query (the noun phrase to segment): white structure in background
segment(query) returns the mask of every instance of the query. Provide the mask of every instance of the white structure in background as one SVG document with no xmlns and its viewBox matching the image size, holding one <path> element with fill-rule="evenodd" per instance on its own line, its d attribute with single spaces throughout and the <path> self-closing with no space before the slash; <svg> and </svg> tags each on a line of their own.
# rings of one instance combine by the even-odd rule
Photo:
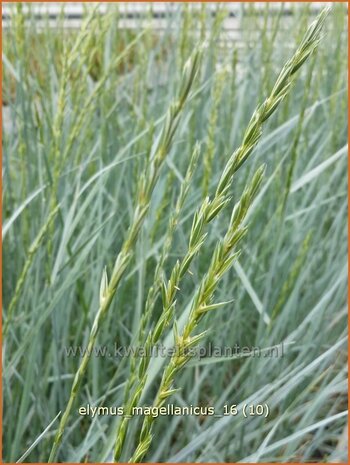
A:
<svg viewBox="0 0 350 465">
<path fill-rule="evenodd" d="M 173 2 L 161 2 L 157 3 L 147 2 L 113 2 L 109 3 L 101 2 L 98 5 L 98 10 L 100 14 L 104 14 L 108 8 L 113 8 L 118 7 L 120 14 L 120 27 L 127 29 L 133 29 L 144 26 L 152 20 L 152 28 L 161 30 L 168 27 L 169 23 L 166 17 L 179 10 L 179 3 Z M 81 23 L 81 19 L 88 9 L 94 8 L 97 3 L 69 2 L 43 2 L 31 3 L 23 4 L 23 12 L 30 9 L 36 18 L 40 28 L 40 22 L 43 21 L 53 27 L 57 24 L 56 21 L 57 17 L 64 13 L 65 23 L 65 27 L 70 28 L 78 28 Z M 240 19 L 243 5 L 247 9 L 249 2 L 228 2 L 224 4 L 229 14 L 223 25 L 225 30 L 232 33 L 239 30 L 240 26 Z M 3 15 L 2 20 L 4 29 L 9 26 L 12 12 L 16 7 L 16 3 L 3 2 Z M 290 2 L 280 3 L 270 3 L 269 8 L 271 13 L 280 11 L 282 7 L 286 15 L 290 12 L 292 8 L 299 7 L 294 3 Z M 327 4 L 331 4 L 333 2 L 312 2 L 310 6 L 311 10 L 316 14 L 319 10 Z M 213 13 L 221 4 L 208 2 L 206 5 Z M 266 7 L 266 2 L 255 2 L 254 7 L 263 11 Z M 190 8 L 201 10 L 201 3 L 192 3 Z"/>
</svg>

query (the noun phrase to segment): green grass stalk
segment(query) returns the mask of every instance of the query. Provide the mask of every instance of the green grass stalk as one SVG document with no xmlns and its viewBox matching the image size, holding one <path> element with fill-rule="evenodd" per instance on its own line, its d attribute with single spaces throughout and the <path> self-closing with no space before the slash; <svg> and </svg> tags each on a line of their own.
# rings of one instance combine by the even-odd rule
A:
<svg viewBox="0 0 350 465">
<path fill-rule="evenodd" d="M 35 255 L 42 243 L 46 235 L 50 225 L 56 216 L 58 212 L 59 206 L 56 206 L 49 215 L 45 223 L 42 227 L 34 240 L 29 248 L 26 260 L 19 278 L 16 285 L 14 293 L 9 305 L 3 329 L 3 336 L 4 340 L 5 340 L 9 327 L 10 322 L 11 324 L 13 313 L 18 301 L 21 296 L 22 290 L 29 270 L 33 261 Z"/>
</svg>

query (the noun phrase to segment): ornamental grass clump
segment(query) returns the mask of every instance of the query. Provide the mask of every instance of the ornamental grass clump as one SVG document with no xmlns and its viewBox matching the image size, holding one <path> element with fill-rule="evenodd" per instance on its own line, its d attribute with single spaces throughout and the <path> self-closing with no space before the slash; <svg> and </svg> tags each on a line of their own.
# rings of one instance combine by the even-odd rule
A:
<svg viewBox="0 0 350 465">
<path fill-rule="evenodd" d="M 263 462 L 346 462 L 344 442 L 347 420 L 347 310 L 346 306 L 347 118 L 347 12 L 344 4 L 334 4 L 331 16 L 318 5 L 295 3 L 288 5 L 243 3 L 207 4 L 186 3 L 129 5 L 114 2 L 81 8 L 81 19 L 71 17 L 67 2 L 51 10 L 50 4 L 4 4 L 3 9 L 3 391 L 3 461 L 43 463 L 48 460 L 74 463 L 149 462 L 257 463 Z M 269 406 L 267 418 L 257 413 L 263 405 Z M 323 24 L 327 39 L 318 47 Z M 245 404 L 249 419 L 242 415 Z"/>
</svg>

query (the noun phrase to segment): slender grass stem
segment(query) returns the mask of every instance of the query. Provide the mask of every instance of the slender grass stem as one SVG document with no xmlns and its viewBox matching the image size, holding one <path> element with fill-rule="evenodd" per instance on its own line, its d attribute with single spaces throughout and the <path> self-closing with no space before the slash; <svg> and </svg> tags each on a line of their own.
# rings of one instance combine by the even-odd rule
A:
<svg viewBox="0 0 350 465">
<path fill-rule="evenodd" d="M 45 223 L 42 227 L 34 240 L 31 245 L 28 251 L 27 258 L 19 278 L 16 285 L 14 294 L 9 304 L 6 320 L 4 324 L 3 331 L 3 338 L 5 339 L 12 319 L 13 313 L 16 307 L 18 301 L 21 296 L 21 292 L 25 283 L 26 278 L 29 270 L 33 261 L 35 255 L 42 243 L 46 235 L 50 225 L 56 216 L 58 212 L 59 206 L 56 206 L 49 215 Z"/>
</svg>

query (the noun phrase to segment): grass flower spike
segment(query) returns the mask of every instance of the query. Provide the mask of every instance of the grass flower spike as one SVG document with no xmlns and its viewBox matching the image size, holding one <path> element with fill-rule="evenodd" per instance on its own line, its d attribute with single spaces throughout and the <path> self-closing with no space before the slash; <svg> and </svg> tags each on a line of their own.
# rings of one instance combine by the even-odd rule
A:
<svg viewBox="0 0 350 465">
<path fill-rule="evenodd" d="M 244 134 L 242 145 L 232 154 L 227 163 L 220 178 L 215 194 L 211 201 L 207 196 L 193 218 L 187 253 L 181 261 L 177 261 L 167 283 L 163 283 L 162 290 L 163 312 L 153 330 L 149 335 L 147 343 L 151 346 L 157 344 L 165 329 L 171 322 L 174 316 L 176 302 L 175 298 L 182 279 L 194 258 L 198 253 L 204 243 L 207 234 L 204 230 L 204 226 L 212 221 L 225 207 L 231 200 L 229 193 L 234 174 L 247 159 L 261 138 L 263 124 L 274 112 L 290 90 L 293 76 L 315 49 L 319 41 L 322 27 L 329 10 L 325 9 L 308 29 L 300 45 L 291 59 L 286 63 L 278 77 L 270 95 L 255 111 Z M 215 260 L 219 262 L 222 272 L 229 268 L 235 256 L 226 256 L 226 249 L 231 250 L 230 243 L 235 244 L 245 232 L 245 228 L 235 229 L 237 214 L 241 223 L 247 212 L 247 199 L 251 201 L 261 180 L 262 170 L 260 168 L 254 177 L 251 188 L 243 194 L 241 201 L 235 208 L 231 221 L 231 225 L 225 245 L 220 244 L 214 253 Z M 184 335 L 187 341 L 196 324 L 196 319 L 199 314 L 203 313 L 209 304 L 200 300 L 204 297 L 212 297 L 211 289 L 214 289 L 220 276 L 220 269 L 215 269 L 212 261 L 211 268 L 211 273 L 207 272 L 211 282 L 200 285 L 205 287 L 204 294 L 196 297 L 201 304 L 186 327 Z M 149 446 L 151 435 L 149 425 L 153 420 L 148 417 L 144 421 L 139 444 L 130 462 L 141 461 Z M 145 377 L 148 364 L 141 360 L 139 371 L 140 378 Z M 177 367 L 182 366 L 180 360 L 186 364 L 187 358 L 177 359 Z M 158 393 L 157 407 L 160 395 L 164 399 L 164 391 L 163 394 Z M 120 448 L 114 460 L 119 460 Z M 169 369 L 171 374 L 174 367 Z M 193 339 L 191 345 L 195 344 Z"/>
<path fill-rule="evenodd" d="M 200 284 L 193 300 L 188 321 L 180 335 L 175 321 L 174 326 L 174 354 L 164 371 L 158 392 L 152 406 L 160 408 L 165 402 L 176 390 L 173 385 L 177 372 L 190 360 L 189 349 L 200 342 L 206 334 L 206 331 L 193 335 L 204 314 L 223 305 L 213 303 L 214 294 L 218 284 L 224 273 L 228 271 L 239 254 L 234 249 L 246 233 L 247 229 L 242 223 L 261 183 L 265 167 L 261 166 L 255 174 L 251 182 L 246 188 L 240 200 L 235 206 L 232 213 L 230 223 L 224 239 L 218 243 L 215 249 L 207 272 Z M 141 462 L 152 441 L 152 424 L 155 419 L 151 416 L 145 416 L 140 435 L 140 441 L 129 463 Z"/>
<path fill-rule="evenodd" d="M 134 214 L 127 236 L 116 259 L 109 282 L 105 269 L 102 277 L 100 306 L 95 317 L 90 334 L 87 350 L 75 375 L 69 399 L 65 410 L 61 418 L 60 424 L 54 440 L 49 462 L 54 462 L 72 408 L 87 367 L 92 350 L 95 344 L 98 332 L 110 306 L 119 284 L 132 257 L 136 240 L 149 208 L 152 194 L 160 173 L 161 168 L 170 148 L 172 140 L 179 122 L 180 113 L 189 96 L 192 85 L 199 68 L 201 51 L 196 49 L 185 65 L 178 97 L 170 106 L 165 118 L 165 122 L 153 154 L 145 172 L 140 179 Z"/>
</svg>

